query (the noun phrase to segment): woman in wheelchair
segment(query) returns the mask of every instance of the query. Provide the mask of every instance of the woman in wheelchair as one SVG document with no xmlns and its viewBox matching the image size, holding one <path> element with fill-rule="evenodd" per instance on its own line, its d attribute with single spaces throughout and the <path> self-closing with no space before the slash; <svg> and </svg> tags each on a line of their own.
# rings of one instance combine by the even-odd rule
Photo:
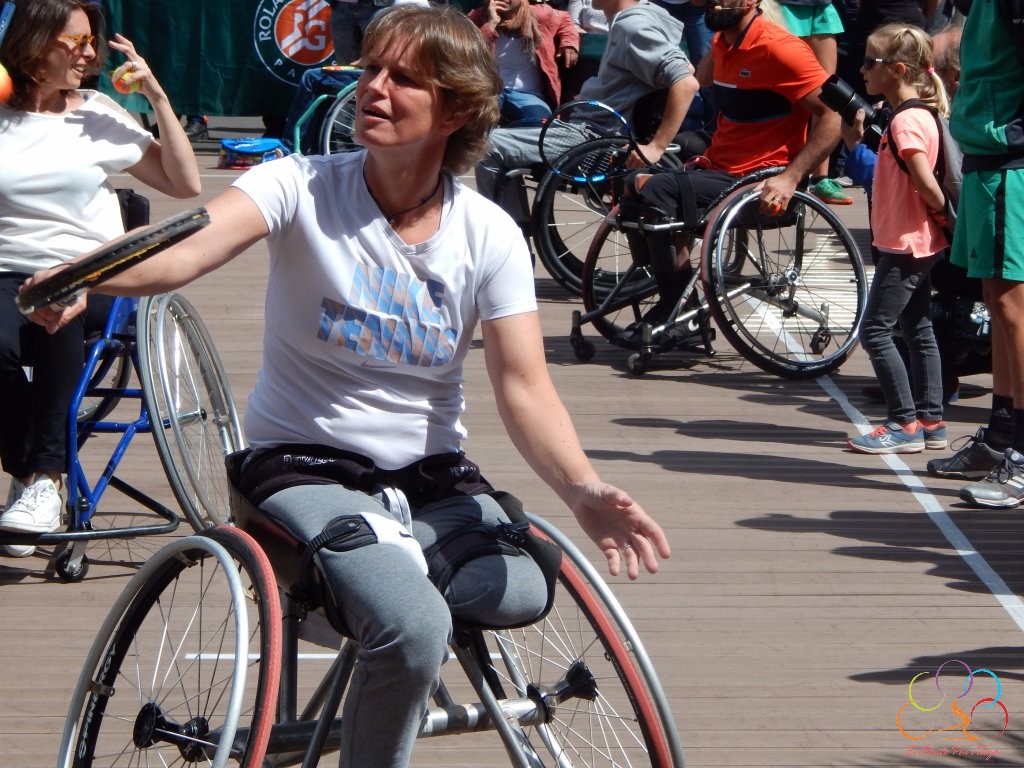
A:
<svg viewBox="0 0 1024 768">
<path fill-rule="evenodd" d="M 43 533 L 58 529 L 61 517 L 60 479 L 65 469 L 68 408 L 84 362 L 84 315 L 52 336 L 20 315 L 14 299 L 20 284 L 34 271 L 65 262 L 125 231 L 117 196 L 108 175 L 124 171 L 166 194 L 182 198 L 196 196 L 201 188 L 195 157 L 164 91 L 130 41 L 118 34 L 108 45 L 127 59 L 110 74 L 137 88 L 152 104 L 160 131 L 160 143 L 111 99 L 93 90 L 81 89 L 83 79 L 102 70 L 102 13 L 92 0 L 34 0 L 18 4 L 0 50 L 0 57 L 15 85 L 8 105 L 0 106 L 0 154 L 3 158 L 3 180 L 0 184 L 0 462 L 12 479 L 0 525 L 2 532 Z M 6 546 L 7 554 L 26 557 L 35 551 L 33 545 Z M 22 368 L 32 364 L 31 382 Z"/>
<path fill-rule="evenodd" d="M 210 272 L 266 238 L 270 255 L 262 368 L 244 418 L 251 451 L 231 459 L 241 492 L 269 519 L 303 541 L 324 575 L 344 629 L 361 647 L 343 714 L 342 764 L 357 766 L 407 765 L 422 714 L 437 681 L 455 620 L 506 626 L 530 623 L 544 611 L 548 587 L 537 563 L 520 553 L 520 536 L 476 468 L 462 455 L 463 364 L 480 323 L 486 364 L 502 420 L 514 444 L 538 475 L 556 491 L 606 557 L 610 573 L 638 577 L 641 566 L 653 573 L 670 551 L 662 529 L 627 493 L 602 481 L 582 451 L 571 422 L 547 374 L 529 254 L 514 222 L 495 206 L 461 184 L 456 175 L 473 166 L 497 117 L 496 98 L 501 86 L 492 58 L 475 26 L 457 8 L 401 5 L 380 15 L 366 31 L 357 94 L 356 136 L 365 150 L 345 154 L 286 158 L 251 169 L 208 205 L 211 223 L 190 238 L 100 286 L 105 294 L 161 293 Z M 57 327 L 71 312 L 45 309 L 32 317 Z M 463 542 L 462 532 L 479 539 L 482 529 L 495 548 Z"/>
</svg>

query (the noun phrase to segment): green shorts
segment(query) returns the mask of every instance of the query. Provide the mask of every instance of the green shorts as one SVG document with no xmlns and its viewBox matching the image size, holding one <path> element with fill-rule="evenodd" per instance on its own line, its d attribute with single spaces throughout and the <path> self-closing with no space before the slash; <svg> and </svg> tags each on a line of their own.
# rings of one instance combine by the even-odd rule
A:
<svg viewBox="0 0 1024 768">
<path fill-rule="evenodd" d="M 1009 170 L 984 171 L 965 174 L 961 191 L 951 259 L 952 263 L 967 269 L 969 278 L 997 278 L 1024 283 L 1024 169 Z"/>
<path fill-rule="evenodd" d="M 789 5 L 779 1 L 778 6 L 785 28 L 794 35 L 803 38 L 815 35 L 837 35 L 843 32 L 844 28 L 841 18 L 832 4 L 814 6 L 808 5 Z"/>
</svg>

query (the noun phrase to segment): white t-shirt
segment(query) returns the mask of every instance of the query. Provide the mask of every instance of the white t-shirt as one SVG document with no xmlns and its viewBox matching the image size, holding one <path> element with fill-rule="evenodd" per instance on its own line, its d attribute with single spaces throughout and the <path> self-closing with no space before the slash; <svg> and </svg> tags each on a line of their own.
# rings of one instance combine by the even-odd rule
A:
<svg viewBox="0 0 1024 768">
<path fill-rule="evenodd" d="M 94 91 L 81 91 L 86 100 L 78 109 L 63 115 L 28 113 L 0 107 L 0 271 L 32 272 L 59 264 L 89 251 L 125 232 L 115 191 L 107 176 L 120 172 L 138 163 L 154 137 L 111 99 Z"/>
<path fill-rule="evenodd" d="M 531 60 L 523 49 L 523 39 L 503 34 L 499 34 L 495 42 L 495 60 L 498 66 L 500 76 L 505 87 L 513 90 L 528 93 L 543 98 L 543 83 L 539 66 L 535 60 Z"/>
<path fill-rule="evenodd" d="M 258 205 L 269 228 L 270 267 L 266 300 L 263 364 L 246 413 L 245 433 L 254 446 L 300 443 L 332 446 L 369 456 L 382 468 L 397 469 L 431 454 L 456 451 L 466 434 L 459 418 L 463 410 L 463 365 L 477 322 L 536 310 L 532 265 L 524 239 L 517 225 L 499 208 L 446 174 L 443 213 L 439 231 L 428 242 L 409 247 L 395 234 L 368 193 L 362 174 L 364 151 L 330 156 L 282 158 L 250 169 L 234 183 Z"/>
</svg>

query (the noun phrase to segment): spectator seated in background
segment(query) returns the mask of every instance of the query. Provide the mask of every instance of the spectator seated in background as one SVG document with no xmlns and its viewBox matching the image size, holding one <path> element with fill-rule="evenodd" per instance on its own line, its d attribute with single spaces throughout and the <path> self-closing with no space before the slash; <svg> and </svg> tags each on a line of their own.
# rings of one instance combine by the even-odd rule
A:
<svg viewBox="0 0 1024 768">
<path fill-rule="evenodd" d="M 839 141 L 839 117 L 820 100 L 821 87 L 828 77 L 809 47 L 797 37 L 762 18 L 757 0 L 723 0 L 723 6 L 708 7 L 705 23 L 716 32 L 711 51 L 698 69 L 697 78 L 703 85 L 713 83 L 714 100 L 719 111 L 717 126 L 706 153 L 692 161 L 682 171 L 643 172 L 634 176 L 633 187 L 641 203 L 655 207 L 666 217 L 695 226 L 701 221 L 703 210 L 721 190 L 746 174 L 762 168 L 784 166 L 787 170 L 766 180 L 761 191 L 762 211 L 772 216 L 785 211 L 795 190 Z M 653 264 L 676 264 L 676 269 L 656 271 L 660 296 L 643 321 L 656 325 L 668 318 L 689 278 L 689 254 L 681 247 L 678 254 L 651 253 Z M 817 117 L 808 133 L 809 117 Z M 638 241 L 633 247 L 647 247 Z"/>
<path fill-rule="evenodd" d="M 469 11 L 469 17 L 481 30 L 495 58 L 504 87 L 499 98 L 501 117 L 499 125 L 511 127 L 538 126 L 562 100 L 559 60 L 566 69 L 576 66 L 580 45 L 579 32 L 568 13 L 543 4 L 532 5 L 526 0 L 489 0 L 487 5 Z"/>
<path fill-rule="evenodd" d="M 689 61 L 681 48 L 682 25 L 661 8 L 639 0 L 595 0 L 594 7 L 602 10 L 608 19 L 614 19 L 596 76 L 586 80 L 578 98 L 596 100 L 607 104 L 632 122 L 635 105 L 641 98 L 660 90 L 667 91 L 664 109 L 659 124 L 649 140 L 640 146 L 645 157 L 656 163 L 675 138 L 689 109 L 698 86 Z M 491 134 L 491 148 L 475 169 L 477 191 L 491 199 L 500 201 L 502 177 L 511 169 L 533 166 L 541 162 L 538 143 L 541 128 L 537 127 L 497 128 Z M 636 167 L 641 167 L 643 161 L 635 157 Z"/>
</svg>

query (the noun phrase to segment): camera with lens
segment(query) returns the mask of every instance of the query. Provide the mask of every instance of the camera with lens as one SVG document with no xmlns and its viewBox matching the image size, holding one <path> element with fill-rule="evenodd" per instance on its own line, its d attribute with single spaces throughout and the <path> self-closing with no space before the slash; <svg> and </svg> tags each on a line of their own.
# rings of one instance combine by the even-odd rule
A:
<svg viewBox="0 0 1024 768">
<path fill-rule="evenodd" d="M 889 110 L 877 110 L 847 83 L 836 75 L 832 75 L 822 86 L 820 96 L 823 103 L 838 113 L 847 124 L 853 126 L 858 109 L 864 109 L 864 132 L 863 143 L 873 150 L 877 151 L 880 139 L 889 118 Z"/>
</svg>

